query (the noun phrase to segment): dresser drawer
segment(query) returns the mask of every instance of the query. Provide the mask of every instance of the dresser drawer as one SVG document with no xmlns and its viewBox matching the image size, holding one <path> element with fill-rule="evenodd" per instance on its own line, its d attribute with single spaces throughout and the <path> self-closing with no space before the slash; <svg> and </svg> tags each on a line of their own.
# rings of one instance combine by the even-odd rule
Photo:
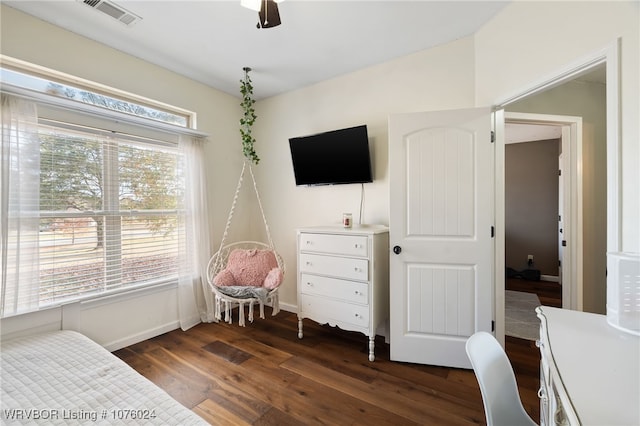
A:
<svg viewBox="0 0 640 426">
<path fill-rule="evenodd" d="M 300 233 L 300 251 L 307 252 L 335 254 L 340 255 L 359 256 L 368 257 L 368 237 L 359 235 L 338 235 L 326 234 Z"/>
<path fill-rule="evenodd" d="M 300 292 L 306 294 L 324 296 L 341 300 L 365 305 L 369 303 L 368 294 L 369 285 L 364 282 L 358 282 L 339 279 L 303 273 L 301 277 Z"/>
<path fill-rule="evenodd" d="M 325 318 L 350 324 L 362 328 L 369 328 L 369 307 L 360 305 L 347 303 L 333 299 L 302 294 L 300 306 L 303 314 L 308 314 L 320 318 Z"/>
<path fill-rule="evenodd" d="M 368 281 L 368 259 L 359 259 L 339 257 L 324 255 L 308 254 L 304 253 L 299 256 L 300 263 L 299 267 L 301 272 L 330 276 L 355 280 Z"/>
</svg>

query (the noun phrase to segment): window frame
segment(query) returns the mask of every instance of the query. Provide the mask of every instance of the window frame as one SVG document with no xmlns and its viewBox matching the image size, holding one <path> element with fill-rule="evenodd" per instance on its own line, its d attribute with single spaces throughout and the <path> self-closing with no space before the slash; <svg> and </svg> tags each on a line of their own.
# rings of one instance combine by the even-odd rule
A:
<svg viewBox="0 0 640 426">
<path fill-rule="evenodd" d="M 177 147 L 180 136 L 185 136 L 206 139 L 208 135 L 195 129 L 196 113 L 164 104 L 101 85 L 20 61 L 0 55 L 2 67 L 20 65 L 18 71 L 29 74 L 33 69 L 37 70 L 37 76 L 52 79 L 52 75 L 65 77 L 65 82 L 83 82 L 85 90 L 92 90 L 96 87 L 103 89 L 99 92 L 111 96 L 125 94 L 128 101 L 146 101 L 141 105 L 150 105 L 154 108 L 159 106 L 172 112 L 188 114 L 188 127 L 183 127 L 96 106 L 11 85 L 1 81 L 0 90 L 4 93 L 28 99 L 36 103 L 38 107 L 38 126 L 55 124 L 55 128 L 78 127 L 90 128 L 92 132 L 106 136 L 116 136 L 136 142 L 153 140 L 158 147 Z M 113 288 L 105 281 L 105 290 L 52 301 L 47 303 L 39 302 L 35 312 L 71 303 L 93 301 L 110 298 L 120 294 L 133 293 L 171 284 L 177 285 L 178 277 L 174 276 L 160 278 Z M 86 216 L 88 212 L 54 212 L 38 211 L 39 217 L 77 217 Z M 134 212 L 137 215 L 175 213 L 179 219 L 179 210 L 169 209 L 152 211 L 143 210 Z M 112 211 L 107 205 L 103 205 L 103 214 Z M 121 211 L 118 205 L 116 211 Z M 121 245 L 117 250 L 123 250 Z"/>
<path fill-rule="evenodd" d="M 24 74 L 28 76 L 43 79 L 53 83 L 70 86 L 78 90 L 82 90 L 124 102 L 186 118 L 186 126 L 181 126 L 151 119 L 147 117 L 124 113 L 117 110 L 111 109 L 58 96 L 45 92 L 18 86 L 1 79 L 2 89 L 16 90 L 43 95 L 55 104 L 63 103 L 54 100 L 70 102 L 69 108 L 75 104 L 76 109 L 82 110 L 86 107 L 93 107 L 104 112 L 110 111 L 121 115 L 144 120 L 152 123 L 180 128 L 197 130 L 197 116 L 195 112 L 102 84 L 65 73 L 0 54 L 0 68 Z"/>
</svg>

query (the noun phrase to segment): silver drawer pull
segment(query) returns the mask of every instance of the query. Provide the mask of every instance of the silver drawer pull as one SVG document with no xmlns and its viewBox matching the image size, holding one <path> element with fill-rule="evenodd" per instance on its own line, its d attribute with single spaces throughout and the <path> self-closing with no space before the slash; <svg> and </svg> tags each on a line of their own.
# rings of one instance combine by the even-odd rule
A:
<svg viewBox="0 0 640 426">
<path fill-rule="evenodd" d="M 312 262 L 308 261 L 306 263 L 307 266 L 311 266 L 312 264 Z"/>
<path fill-rule="evenodd" d="M 361 318 L 362 317 L 359 313 L 355 313 L 355 317 L 357 318 Z"/>
<path fill-rule="evenodd" d="M 308 282 L 306 283 L 308 287 L 309 286 L 312 287 L 313 285 L 313 283 L 312 282 Z"/>
<path fill-rule="evenodd" d="M 355 290 L 355 295 L 360 295 L 361 293 L 357 290 Z"/>
</svg>

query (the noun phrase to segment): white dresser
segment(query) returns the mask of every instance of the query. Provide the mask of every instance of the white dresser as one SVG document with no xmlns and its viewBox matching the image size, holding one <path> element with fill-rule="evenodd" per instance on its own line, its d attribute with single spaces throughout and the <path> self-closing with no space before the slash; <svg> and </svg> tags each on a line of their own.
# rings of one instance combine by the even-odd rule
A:
<svg viewBox="0 0 640 426">
<path fill-rule="evenodd" d="M 297 286 L 298 308 L 298 337 L 303 338 L 303 319 L 308 318 L 322 324 L 329 324 L 347 330 L 360 332 L 369 337 L 369 360 L 374 361 L 375 336 L 377 327 L 388 318 L 389 308 L 389 250 L 388 227 L 371 225 L 348 228 L 332 226 L 301 228 L 297 231 L 298 263 L 298 282 Z"/>
<path fill-rule="evenodd" d="M 542 306 L 535 309 L 541 322 L 539 347 L 541 352 L 540 425 L 640 425 L 640 337 L 618 330 L 607 323 L 607 316 Z"/>
</svg>

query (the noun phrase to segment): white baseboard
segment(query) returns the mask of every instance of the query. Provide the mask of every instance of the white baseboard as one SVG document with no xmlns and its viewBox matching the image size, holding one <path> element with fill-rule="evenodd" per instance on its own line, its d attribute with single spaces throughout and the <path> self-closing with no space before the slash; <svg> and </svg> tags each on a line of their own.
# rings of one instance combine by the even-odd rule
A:
<svg viewBox="0 0 640 426">
<path fill-rule="evenodd" d="M 177 329 L 180 327 L 179 322 L 173 322 L 151 329 L 113 341 L 103 345 L 108 350 L 111 352 L 140 342 Z M 288 312 L 297 313 L 298 310 L 297 305 L 280 302 L 280 309 Z"/>
<path fill-rule="evenodd" d="M 180 327 L 179 321 L 176 321 L 156 328 L 145 330 L 142 332 L 132 335 L 107 343 L 102 346 L 109 351 L 112 352 L 123 348 L 160 335 L 174 330 Z"/>
<path fill-rule="evenodd" d="M 540 278 L 541 281 L 554 282 L 559 283 L 560 281 L 558 276 L 545 275 L 541 275 Z"/>
<path fill-rule="evenodd" d="M 298 312 L 298 308 L 297 305 L 280 302 L 279 301 L 280 308 L 281 310 L 293 313 L 297 313 Z"/>
</svg>

